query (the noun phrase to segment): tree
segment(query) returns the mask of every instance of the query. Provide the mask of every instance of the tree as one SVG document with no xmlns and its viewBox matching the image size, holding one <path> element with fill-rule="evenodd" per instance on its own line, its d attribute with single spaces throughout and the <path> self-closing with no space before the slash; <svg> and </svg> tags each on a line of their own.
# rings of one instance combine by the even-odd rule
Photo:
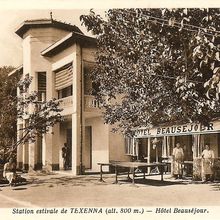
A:
<svg viewBox="0 0 220 220">
<path fill-rule="evenodd" d="M 32 77 L 30 77 L 28 73 L 25 77 L 18 82 L 18 87 L 20 95 L 18 95 L 17 100 L 17 119 L 23 121 L 23 127 L 16 130 L 21 134 L 17 141 L 14 145 L 12 149 L 13 150 L 17 148 L 17 146 L 26 142 L 35 142 L 37 137 L 42 137 L 42 135 L 48 133 L 53 126 L 57 123 L 63 121 L 63 118 L 61 114 L 62 110 L 59 106 L 61 102 L 55 99 L 55 98 L 47 101 L 43 100 L 39 101 L 39 96 L 37 91 L 28 91 L 30 85 L 32 81 Z"/>
<path fill-rule="evenodd" d="M 206 124 L 212 119 L 219 116 L 220 108 L 219 100 L 220 86 L 220 39 L 219 35 L 220 31 L 220 9 L 144 9 L 111 9 L 106 12 L 106 18 L 102 18 L 91 10 L 89 15 L 82 15 L 80 18 L 83 24 L 96 35 L 98 48 L 97 55 L 97 64 L 91 75 L 93 81 L 100 84 L 99 92 L 96 97 L 103 105 L 105 123 L 114 124 L 116 128 L 126 134 L 130 133 L 131 129 L 141 127 L 150 127 L 164 123 L 178 123 L 199 122 Z"/>
<path fill-rule="evenodd" d="M 12 67 L 4 66 L 0 68 L 0 121 L 0 155 L 2 160 L 4 161 L 7 159 L 8 155 L 6 152 L 8 151 L 13 142 L 15 142 L 16 134 L 16 104 L 15 100 L 16 96 L 16 88 L 17 78 L 15 77 L 10 77 L 9 79 L 8 75 L 14 68 Z"/>
<path fill-rule="evenodd" d="M 56 123 L 61 122 L 63 118 L 60 113 L 62 110 L 59 106 L 60 102 L 56 99 L 52 99 L 48 101 L 43 100 L 39 102 L 38 92 L 34 91 L 29 91 L 29 87 L 33 79 L 27 74 L 24 78 L 20 80 L 14 77 L 8 77 L 9 69 L 6 71 L 3 67 L 4 73 L 4 81 L 1 81 L 1 92 L 0 96 L 1 100 L 0 105 L 1 117 L 0 128 L 1 142 L 1 146 L 4 156 L 4 160 L 11 156 L 16 157 L 17 147 L 21 144 L 28 142 L 35 142 L 38 137 L 42 137 L 43 134 L 50 132 L 51 127 L 53 127 Z M 23 127 L 19 128 L 16 127 L 17 120 L 21 120 L 23 123 Z M 16 93 L 17 88 L 19 92 L 18 97 Z M 16 132 L 19 136 L 18 140 L 17 138 Z"/>
</svg>

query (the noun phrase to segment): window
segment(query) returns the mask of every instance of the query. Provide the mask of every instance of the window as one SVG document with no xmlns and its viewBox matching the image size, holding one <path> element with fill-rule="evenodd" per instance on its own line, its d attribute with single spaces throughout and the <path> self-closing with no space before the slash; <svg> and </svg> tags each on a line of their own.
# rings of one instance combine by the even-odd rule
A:
<svg viewBox="0 0 220 220">
<path fill-rule="evenodd" d="M 72 86 L 73 85 L 69 86 L 60 90 L 58 90 L 58 99 L 60 99 L 70 96 L 72 96 L 73 92 Z"/>
<path fill-rule="evenodd" d="M 100 82 L 95 82 L 92 80 L 92 76 L 95 65 L 95 63 L 91 62 L 84 61 L 84 71 L 83 69 L 84 75 L 84 94 L 87 95 L 96 95 L 100 90 Z"/>
<path fill-rule="evenodd" d="M 97 94 L 100 90 L 100 83 L 98 82 L 99 83 L 92 82 L 92 95 L 97 95 Z"/>
<path fill-rule="evenodd" d="M 137 153 L 138 149 L 138 141 L 136 139 L 132 138 L 130 138 L 126 137 L 125 140 L 125 154 L 128 155 L 137 156 L 138 152 Z"/>
<path fill-rule="evenodd" d="M 60 68 L 54 72 L 55 74 L 55 89 L 58 91 L 64 90 L 72 85 L 73 78 L 73 74 L 72 69 L 73 69 L 72 62 L 66 65 L 61 68 Z"/>
<path fill-rule="evenodd" d="M 46 72 L 39 72 L 37 73 L 38 81 L 38 100 L 40 101 L 45 100 L 46 96 Z"/>
</svg>

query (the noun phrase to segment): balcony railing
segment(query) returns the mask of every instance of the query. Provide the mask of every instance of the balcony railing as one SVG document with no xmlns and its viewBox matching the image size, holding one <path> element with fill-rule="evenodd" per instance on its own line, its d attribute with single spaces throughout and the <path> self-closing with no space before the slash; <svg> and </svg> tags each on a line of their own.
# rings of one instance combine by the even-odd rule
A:
<svg viewBox="0 0 220 220">
<path fill-rule="evenodd" d="M 66 109 L 64 108 L 72 107 L 73 103 L 73 99 L 72 96 L 67 96 L 69 97 L 66 97 L 58 100 L 61 101 L 60 106 L 60 107 Z"/>
<path fill-rule="evenodd" d="M 84 102 L 85 110 L 100 109 L 101 105 L 100 104 L 95 98 L 94 96 L 90 95 L 85 95 L 84 98 Z"/>
<path fill-rule="evenodd" d="M 95 101 L 95 97 L 91 95 L 84 95 L 84 111 L 90 112 L 99 111 L 101 106 L 99 102 L 96 99 Z M 65 111 L 61 112 L 65 115 L 71 111 L 72 111 L 73 103 L 73 97 L 71 96 L 67 97 L 58 100 L 62 102 L 60 102 L 60 107 Z"/>
</svg>

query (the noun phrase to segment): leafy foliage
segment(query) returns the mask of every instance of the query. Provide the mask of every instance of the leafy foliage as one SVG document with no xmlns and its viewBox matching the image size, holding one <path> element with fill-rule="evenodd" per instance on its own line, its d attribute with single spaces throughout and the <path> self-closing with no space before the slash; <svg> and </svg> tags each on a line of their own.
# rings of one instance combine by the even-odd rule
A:
<svg viewBox="0 0 220 220">
<path fill-rule="evenodd" d="M 51 127 L 53 127 L 56 123 L 61 122 L 63 118 L 60 113 L 63 110 L 59 107 L 60 103 L 56 98 L 46 101 L 45 100 L 39 101 L 38 92 L 34 91 L 28 91 L 30 85 L 32 81 L 32 77 L 27 74 L 23 79 L 19 81 L 18 86 L 20 93 L 17 99 L 17 118 L 25 122 L 25 126 L 17 130 L 22 132 L 22 134 L 17 142 L 14 147 L 16 148 L 19 144 L 27 142 L 35 142 L 37 137 L 43 134 L 50 132 Z"/>
<path fill-rule="evenodd" d="M 18 81 L 18 77 L 8 77 L 8 73 L 13 69 L 4 67 L 0 69 L 1 71 L 0 78 L 1 76 L 0 85 L 1 88 L 0 93 L 0 110 L 1 114 L 0 123 L 0 133 L 1 153 L 3 156 L 3 161 L 5 161 L 10 157 L 16 157 L 16 152 L 18 145 L 23 144 L 26 142 L 35 142 L 37 137 L 40 137 L 44 134 L 50 132 L 51 127 L 53 127 L 56 123 L 61 122 L 63 118 L 60 113 L 62 110 L 59 106 L 60 102 L 56 99 L 52 99 L 48 101 L 39 101 L 38 92 L 34 91 L 33 92 L 29 91 L 29 87 L 33 79 L 28 74 L 22 79 Z M 23 123 L 23 127 L 16 127 L 17 120 L 21 120 Z M 17 97 L 16 93 L 17 87 L 19 91 L 19 95 Z M 17 139 L 17 135 L 20 137 Z"/>
<path fill-rule="evenodd" d="M 100 88 L 96 98 L 103 103 L 105 123 L 116 124 L 116 130 L 120 130 L 127 134 L 132 128 L 144 126 L 149 127 L 163 123 L 177 123 L 200 122 L 204 124 L 213 118 L 219 116 L 220 108 L 219 100 L 220 86 L 220 9 L 186 9 L 182 8 L 178 9 L 138 9 L 111 9 L 106 12 L 106 17 L 102 18 L 91 10 L 89 15 L 82 15 L 81 18 L 83 24 L 97 36 L 97 43 L 98 47 L 97 56 L 97 64 L 92 74 L 93 81 L 100 84 Z"/>
<path fill-rule="evenodd" d="M 16 102 L 14 102 L 16 95 L 16 88 L 17 78 L 15 77 L 10 77 L 9 79 L 8 75 L 13 69 L 13 67 L 10 67 L 4 66 L 0 68 L 0 121 L 0 155 L 2 160 L 4 161 L 6 160 L 8 155 L 6 153 L 15 140 L 16 134 Z"/>
</svg>

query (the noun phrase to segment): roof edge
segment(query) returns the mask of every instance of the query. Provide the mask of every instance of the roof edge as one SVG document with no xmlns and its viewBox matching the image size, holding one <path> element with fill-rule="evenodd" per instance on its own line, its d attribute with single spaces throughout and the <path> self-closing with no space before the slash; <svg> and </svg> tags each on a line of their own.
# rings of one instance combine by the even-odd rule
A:
<svg viewBox="0 0 220 220">
<path fill-rule="evenodd" d="M 71 33 L 67 35 L 63 38 L 57 41 L 42 51 L 41 50 L 41 55 L 44 56 L 48 57 L 52 56 L 53 52 L 58 51 L 62 46 L 62 48 L 65 47 L 65 48 L 68 47 L 69 44 L 76 42 L 83 42 L 90 43 L 96 45 L 97 39 L 92 37 L 86 36 L 86 35 L 75 32 L 71 32 Z"/>
<path fill-rule="evenodd" d="M 58 21 L 54 19 L 36 19 L 34 20 L 26 20 L 23 22 L 16 28 L 15 33 L 22 38 L 23 38 L 23 36 L 27 31 L 29 29 L 32 27 L 46 27 L 50 26 L 55 27 L 59 29 L 68 30 L 66 31 L 72 32 L 74 31 L 83 34 L 83 33 L 76 25 L 72 25 L 72 24 L 59 21 Z"/>
<path fill-rule="evenodd" d="M 23 69 L 23 65 L 22 65 L 18 67 L 9 73 L 8 72 L 8 76 L 11 76 L 17 73 Z"/>
</svg>

